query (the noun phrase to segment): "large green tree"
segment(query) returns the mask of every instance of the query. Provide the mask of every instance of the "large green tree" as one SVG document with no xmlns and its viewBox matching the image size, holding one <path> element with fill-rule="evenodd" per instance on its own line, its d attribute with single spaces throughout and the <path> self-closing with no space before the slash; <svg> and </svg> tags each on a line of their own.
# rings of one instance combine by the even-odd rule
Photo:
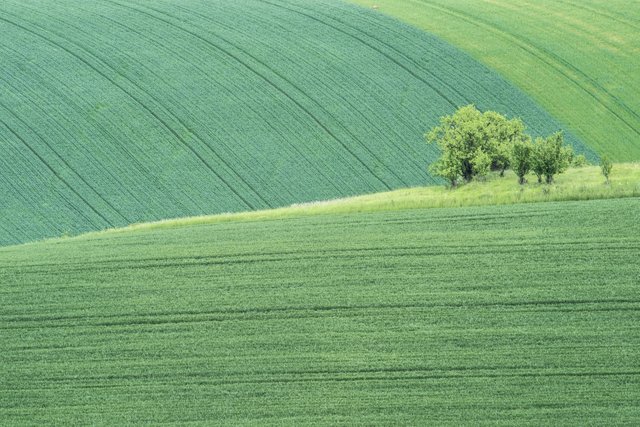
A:
<svg viewBox="0 0 640 427">
<path fill-rule="evenodd" d="M 469 182 L 475 177 L 485 175 L 491 170 L 499 170 L 502 175 L 509 166 L 512 145 L 517 141 L 525 141 L 528 137 L 524 134 L 525 127 L 520 119 L 508 119 L 499 113 L 493 111 L 481 112 L 472 104 L 458 109 L 454 114 L 442 117 L 438 126 L 434 127 L 425 137 L 429 143 L 436 143 L 440 148 L 442 155 L 430 168 L 433 173 L 448 180 L 452 186 L 456 185 L 459 179 Z"/>
</svg>

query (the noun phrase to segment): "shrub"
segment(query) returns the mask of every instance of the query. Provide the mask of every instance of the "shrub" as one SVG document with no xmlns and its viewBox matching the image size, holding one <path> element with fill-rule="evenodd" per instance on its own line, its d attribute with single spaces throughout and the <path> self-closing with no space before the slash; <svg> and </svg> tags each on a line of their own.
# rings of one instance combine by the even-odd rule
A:
<svg viewBox="0 0 640 427">
<path fill-rule="evenodd" d="M 574 156 L 571 162 L 571 166 L 577 168 L 583 167 L 589 165 L 589 162 L 585 156 L 581 154 Z"/>
</svg>

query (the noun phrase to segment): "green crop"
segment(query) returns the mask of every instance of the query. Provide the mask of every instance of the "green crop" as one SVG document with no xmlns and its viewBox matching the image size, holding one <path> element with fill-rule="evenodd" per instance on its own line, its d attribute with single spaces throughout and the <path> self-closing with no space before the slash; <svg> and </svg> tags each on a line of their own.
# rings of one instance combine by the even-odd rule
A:
<svg viewBox="0 0 640 427">
<path fill-rule="evenodd" d="M 0 424 L 213 424 L 248 425 L 363 424 L 458 425 L 462 424 L 595 425 L 634 424 L 640 416 L 640 302 L 638 292 L 640 241 L 640 198 L 449 209 L 413 210 L 205 224 L 101 234 L 0 248 Z"/>
<path fill-rule="evenodd" d="M 534 134 L 546 135 L 562 127 L 527 96 L 496 74 L 440 39 L 374 12 L 338 1 L 161 0 L 107 1 L 59 0 L 3 0 L 0 15 L 0 245 L 166 218 L 260 209 L 439 182 L 427 174 L 427 164 L 436 157 L 436 148 L 425 145 L 423 135 L 443 115 L 469 103 L 522 118 Z M 574 136 L 566 136 L 579 151 L 588 152 Z"/>
<path fill-rule="evenodd" d="M 640 160 L 640 36 L 640 8 L 636 1 L 582 0 L 504 0 L 488 1 L 466 0 L 351 0 L 356 3 L 368 6 L 377 5 L 377 10 L 404 20 L 418 27 L 438 35 L 466 51 L 513 82 L 534 98 L 554 116 L 601 154 L 607 154 L 617 161 Z"/>
</svg>

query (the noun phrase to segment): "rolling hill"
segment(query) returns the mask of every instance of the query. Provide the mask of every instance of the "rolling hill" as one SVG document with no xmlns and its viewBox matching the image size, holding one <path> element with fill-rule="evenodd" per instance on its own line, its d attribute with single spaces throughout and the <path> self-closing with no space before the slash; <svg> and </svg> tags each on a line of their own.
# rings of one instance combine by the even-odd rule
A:
<svg viewBox="0 0 640 427">
<path fill-rule="evenodd" d="M 167 218 L 267 208 L 437 182 L 425 172 L 436 151 L 424 143 L 423 134 L 441 116 L 468 102 L 524 119 L 533 134 L 546 134 L 564 127 L 518 89 L 491 70 L 440 39 L 375 12 L 337 1 L 251 1 L 153 0 L 147 1 L 5 0 L 0 9 L 0 245 Z M 593 159 L 595 155 L 570 133 L 566 139 Z"/>
<path fill-rule="evenodd" d="M 494 69 L 528 93 L 546 109 L 601 154 L 605 153 L 620 161 L 640 160 L 640 42 L 640 4 L 636 1 L 614 0 L 492 0 L 354 0 L 353 2 L 370 7 L 375 5 L 379 10 L 440 36 L 471 54 L 477 59 Z"/>
<path fill-rule="evenodd" d="M 157 228 L 127 230 L 0 248 L 0 379 L 0 418 L 3 424 L 189 424 L 268 425 L 339 424 L 538 425 L 633 424 L 640 416 L 640 328 L 640 301 L 638 295 L 640 224 L 631 213 L 640 210 L 640 198 L 448 209 L 400 210 L 354 214 L 332 214 L 223 223 L 167 224 Z"/>
</svg>

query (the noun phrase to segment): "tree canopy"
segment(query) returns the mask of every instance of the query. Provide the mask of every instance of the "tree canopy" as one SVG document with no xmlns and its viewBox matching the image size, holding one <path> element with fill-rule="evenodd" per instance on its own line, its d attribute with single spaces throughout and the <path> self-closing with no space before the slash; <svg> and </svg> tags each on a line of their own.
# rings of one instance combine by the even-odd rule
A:
<svg viewBox="0 0 640 427">
<path fill-rule="evenodd" d="M 453 188 L 462 180 L 468 182 L 475 178 L 484 177 L 490 171 L 499 171 L 502 177 L 508 168 L 513 168 L 523 185 L 526 181 L 525 176 L 531 169 L 538 175 L 540 182 L 544 176 L 547 183 L 551 183 L 555 174 L 562 173 L 568 166 L 573 156 L 571 147 L 564 146 L 562 131 L 545 138 L 537 138 L 535 145 L 531 141 L 531 137 L 525 133 L 525 124 L 518 118 L 509 119 L 495 111 L 480 112 L 474 105 L 468 105 L 458 109 L 454 114 L 442 117 L 438 125 L 425 135 L 427 142 L 437 144 L 441 151 L 441 157 L 429 167 L 433 173 L 446 179 Z"/>
</svg>

